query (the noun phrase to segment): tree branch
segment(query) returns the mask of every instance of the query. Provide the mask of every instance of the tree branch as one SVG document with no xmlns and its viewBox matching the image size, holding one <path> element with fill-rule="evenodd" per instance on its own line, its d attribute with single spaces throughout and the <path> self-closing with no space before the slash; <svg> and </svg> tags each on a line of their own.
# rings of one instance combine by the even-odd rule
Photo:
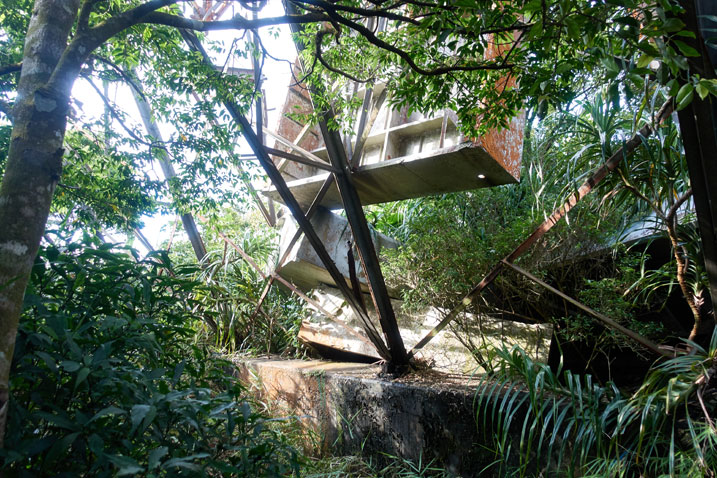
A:
<svg viewBox="0 0 717 478">
<path fill-rule="evenodd" d="M 78 76 L 82 66 L 93 51 L 116 34 L 140 22 L 143 17 L 156 10 L 176 3 L 181 0 L 152 0 L 108 19 L 99 25 L 79 33 L 72 40 L 64 52 L 44 89 L 50 94 L 61 97 L 69 97 L 71 88 L 74 81 Z"/>
<path fill-rule="evenodd" d="M 413 18 L 393 12 L 391 6 L 387 9 L 368 9 L 342 5 L 331 3 L 321 0 L 292 0 L 292 3 L 299 5 L 312 5 L 318 7 L 323 10 L 330 10 L 343 11 L 348 13 L 352 13 L 360 15 L 364 17 L 380 17 L 412 24 L 418 26 L 422 23 Z"/>
<path fill-rule="evenodd" d="M 318 32 L 316 36 L 315 47 L 315 56 L 318 61 L 328 70 L 335 73 L 345 77 L 355 82 L 360 83 L 365 83 L 371 80 L 371 78 L 365 79 L 361 79 L 354 76 L 349 73 L 339 69 L 332 66 L 323 58 L 321 49 L 324 36 L 328 34 L 333 34 L 333 32 L 327 30 L 323 30 Z"/>
<path fill-rule="evenodd" d="M 100 97 L 106 106 L 111 115 L 118 121 L 121 126 L 132 138 L 140 143 L 149 147 L 156 147 L 156 144 L 151 143 L 138 136 L 132 129 L 127 126 L 119 114 L 114 107 L 99 88 L 95 85 L 91 78 L 86 76 L 85 78 L 87 81 L 97 93 Z"/>
<path fill-rule="evenodd" d="M 464 65 L 445 66 L 432 69 L 426 69 L 416 64 L 409 53 L 380 39 L 369 29 L 358 23 L 343 17 L 337 13 L 333 8 L 327 8 L 326 12 L 331 19 L 352 29 L 364 36 L 370 43 L 382 49 L 393 53 L 406 62 L 411 69 L 420 74 L 426 76 L 439 76 L 450 72 L 459 71 L 501 70 L 511 69 L 513 64 L 504 64 L 490 63 L 472 66 Z"/>
<path fill-rule="evenodd" d="M 21 62 L 19 63 L 4 65 L 0 66 L 0 76 L 4 76 L 4 75 L 16 72 L 21 70 L 22 64 Z"/>
<path fill-rule="evenodd" d="M 78 17 L 78 31 L 82 32 L 88 29 L 89 23 L 89 17 L 94 6 L 99 0 L 83 0 Z"/>
<path fill-rule="evenodd" d="M 238 15 L 230 20 L 212 21 L 201 21 L 161 12 L 153 12 L 144 16 L 138 23 L 149 23 L 174 27 L 184 29 L 198 31 L 209 31 L 239 29 L 255 29 L 270 26 L 292 23 L 312 23 L 331 20 L 328 16 L 321 13 L 311 13 L 299 15 L 287 15 L 275 17 L 261 18 L 254 20 L 250 20 Z"/>
<path fill-rule="evenodd" d="M 677 199 L 677 200 L 668 211 L 666 215 L 666 221 L 672 222 L 674 219 L 678 210 L 691 196 L 693 192 L 691 187 L 684 194 Z"/>
<path fill-rule="evenodd" d="M 98 55 L 92 55 L 91 57 L 109 66 L 127 82 L 142 98 L 146 100 L 146 97 L 144 93 L 142 88 L 136 83 L 134 78 L 117 65 L 111 61 L 105 58 Z"/>
<path fill-rule="evenodd" d="M 13 107 L 13 105 L 1 99 L 0 100 L 0 112 L 6 115 L 6 116 L 12 123 L 13 119 L 12 113 Z"/>
</svg>

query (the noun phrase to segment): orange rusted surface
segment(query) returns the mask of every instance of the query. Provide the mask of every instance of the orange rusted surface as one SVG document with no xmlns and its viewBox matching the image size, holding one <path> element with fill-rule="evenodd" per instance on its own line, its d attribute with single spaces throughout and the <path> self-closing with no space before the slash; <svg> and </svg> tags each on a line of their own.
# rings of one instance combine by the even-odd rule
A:
<svg viewBox="0 0 717 478">
<path fill-rule="evenodd" d="M 309 114 L 314 110 L 309 97 L 309 93 L 305 85 L 301 84 L 290 86 L 281 113 L 276 130 L 278 135 L 293 143 L 304 128 L 303 124 L 286 115 L 291 113 L 303 115 Z M 314 175 L 319 171 L 310 166 L 295 162 L 289 160 L 281 170 L 285 175 L 295 179 Z M 305 150 L 311 151 L 324 146 L 318 127 L 314 125 L 297 144 Z M 290 152 L 290 149 L 278 141 L 274 143 L 274 148 Z M 294 69 L 294 77 L 300 77 L 300 71 L 295 64 Z M 281 162 L 281 158 L 275 158 L 275 164 Z"/>
<path fill-rule="evenodd" d="M 486 134 L 474 140 L 474 145 L 479 146 L 486 150 L 503 168 L 517 180 L 519 181 L 522 158 L 524 126 L 525 126 L 525 112 L 521 111 L 511 122 L 509 126 L 499 131 L 495 130 L 491 130 Z"/>
<path fill-rule="evenodd" d="M 517 180 L 519 180 L 522 157 L 525 121 L 525 113 L 523 109 L 513 118 L 507 127 L 501 130 L 492 130 L 481 137 L 474 139 L 474 144 L 483 148 Z M 486 53 L 486 59 L 493 59 L 508 53 L 513 46 L 513 42 L 506 42 L 498 43 L 490 40 Z M 515 76 L 507 75 L 496 83 L 496 88 L 501 90 L 512 89 L 518 85 Z"/>
</svg>

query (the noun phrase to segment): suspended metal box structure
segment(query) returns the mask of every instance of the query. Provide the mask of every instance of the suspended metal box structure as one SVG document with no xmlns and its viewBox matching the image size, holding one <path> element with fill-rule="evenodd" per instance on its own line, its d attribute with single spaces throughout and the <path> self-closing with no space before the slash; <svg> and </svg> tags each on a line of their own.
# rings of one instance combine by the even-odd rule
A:
<svg viewBox="0 0 717 478">
<path fill-rule="evenodd" d="M 523 140 L 524 114 L 514 118 L 509 127 L 500 131 L 492 131 L 480 138 L 465 138 L 459 130 L 455 113 L 447 109 L 429 117 L 417 112 L 409 112 L 407 107 L 397 110 L 383 104 L 368 135 L 359 163 L 352 176 L 362 205 L 367 205 L 514 183 L 519 180 Z M 289 91 L 278 129 L 279 135 L 290 140 L 297 139 L 295 144 L 328 162 L 328 153 L 318 130 L 309 128 L 289 117 L 285 113 L 309 113 L 312 107 L 307 92 L 295 85 Z M 309 165 L 277 160 L 293 194 L 304 208 L 310 205 L 329 173 Z M 342 202 L 334 184 L 320 204 L 330 209 L 342 208 Z M 273 187 L 264 192 L 274 200 L 281 202 L 281 198 Z M 291 150 L 282 144 L 277 144 L 277 148 Z M 355 133 L 350 148 L 355 147 Z M 374 94 L 379 94 L 380 86 Z"/>
</svg>

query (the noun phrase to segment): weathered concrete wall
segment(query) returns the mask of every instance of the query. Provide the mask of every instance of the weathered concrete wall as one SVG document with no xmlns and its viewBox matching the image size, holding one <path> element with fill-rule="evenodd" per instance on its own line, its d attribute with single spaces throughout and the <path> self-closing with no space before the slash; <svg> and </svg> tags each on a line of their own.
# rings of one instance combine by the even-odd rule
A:
<svg viewBox="0 0 717 478">
<path fill-rule="evenodd" d="M 238 363 L 243 381 L 253 385 L 257 394 L 293 415 L 301 417 L 304 424 L 317 432 L 324 447 L 338 453 L 370 455 L 378 459 L 394 456 L 425 463 L 434 459 L 436 464 L 459 476 L 470 477 L 492 475 L 480 472 L 496 459 L 485 447 L 485 437 L 476 424 L 475 408 L 476 385 L 467 377 L 419 375 L 413 380 L 390 381 L 377 379 L 378 367 L 369 365 L 293 360 L 254 359 Z"/>
</svg>

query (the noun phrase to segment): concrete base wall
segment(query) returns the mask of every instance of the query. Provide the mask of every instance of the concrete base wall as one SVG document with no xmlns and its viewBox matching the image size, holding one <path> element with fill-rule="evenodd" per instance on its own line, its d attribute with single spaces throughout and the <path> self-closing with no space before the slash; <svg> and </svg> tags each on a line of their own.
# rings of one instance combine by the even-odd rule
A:
<svg viewBox="0 0 717 478">
<path fill-rule="evenodd" d="M 341 454 L 368 454 L 380 460 L 394 455 L 424 464 L 435 459 L 434 465 L 443 467 L 459 476 L 492 476 L 484 470 L 496 457 L 486 449 L 483 435 L 476 424 L 474 409 L 475 383 L 471 386 L 469 377 L 421 375 L 412 380 L 389 381 L 377 379 L 378 367 L 369 365 L 295 360 L 254 359 L 238 362 L 242 379 L 253 386 L 258 395 L 289 414 L 300 417 L 305 425 L 318 433 L 325 449 Z"/>
</svg>

